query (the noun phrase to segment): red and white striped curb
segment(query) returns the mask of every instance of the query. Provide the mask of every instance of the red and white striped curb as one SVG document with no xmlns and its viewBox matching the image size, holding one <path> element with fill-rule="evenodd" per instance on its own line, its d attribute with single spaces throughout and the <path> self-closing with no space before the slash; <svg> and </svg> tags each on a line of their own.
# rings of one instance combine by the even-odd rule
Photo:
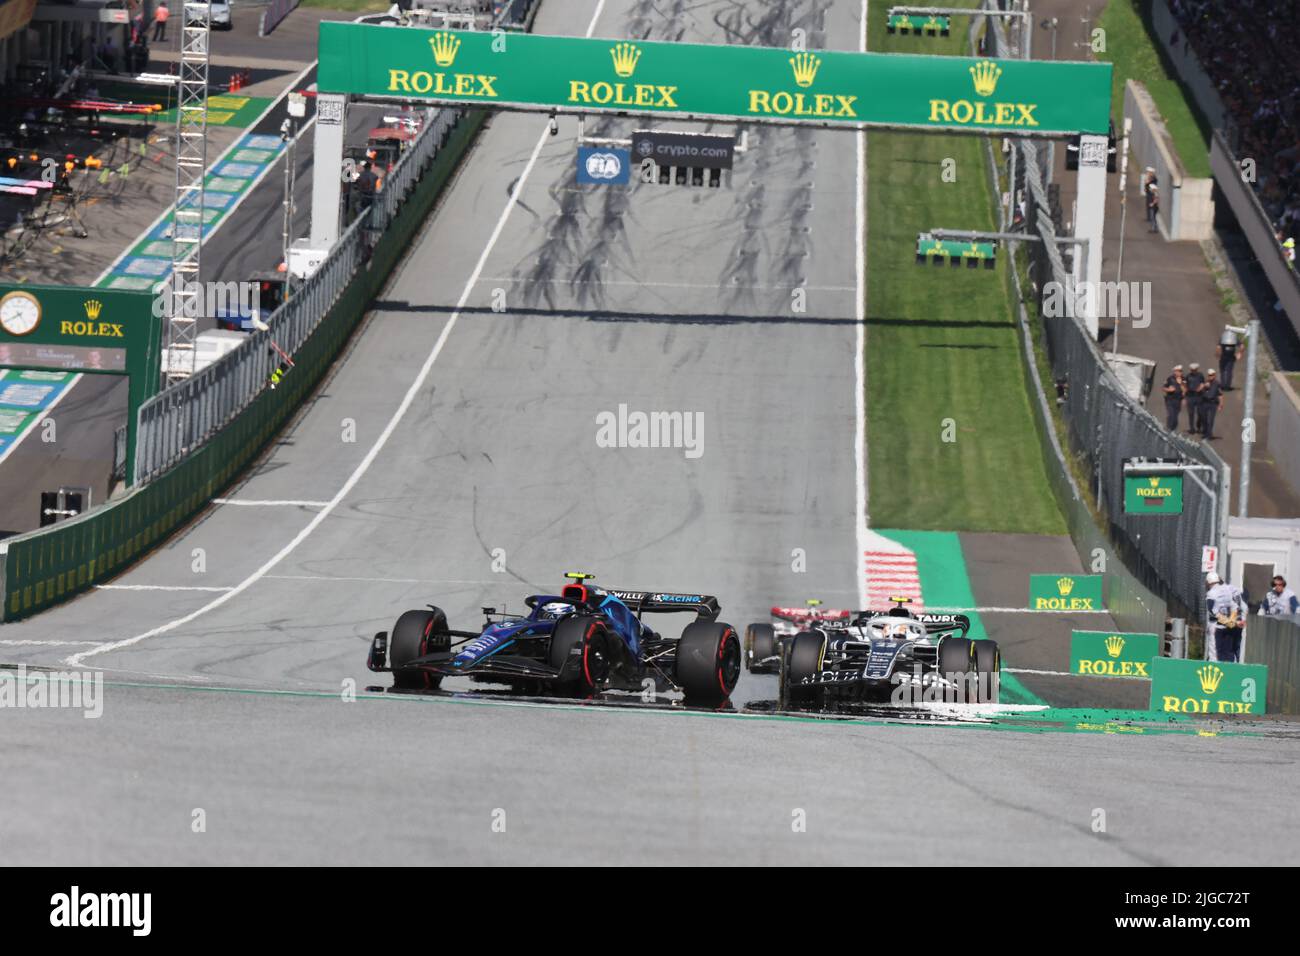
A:
<svg viewBox="0 0 1300 956">
<path fill-rule="evenodd" d="M 867 610 L 886 610 L 893 606 L 892 598 L 906 597 L 911 599 L 910 608 L 919 611 L 925 609 L 915 553 L 908 551 L 866 550 L 864 554 L 864 573 L 867 584 Z"/>
</svg>

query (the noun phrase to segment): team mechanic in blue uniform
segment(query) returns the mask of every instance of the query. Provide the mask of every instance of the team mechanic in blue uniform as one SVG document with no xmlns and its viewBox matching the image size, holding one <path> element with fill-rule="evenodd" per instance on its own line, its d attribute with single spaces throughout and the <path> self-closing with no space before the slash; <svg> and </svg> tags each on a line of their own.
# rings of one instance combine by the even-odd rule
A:
<svg viewBox="0 0 1300 956">
<path fill-rule="evenodd" d="M 1223 581 L 1213 570 L 1206 575 L 1207 597 L 1207 640 L 1213 638 L 1217 661 L 1236 662 L 1240 659 L 1242 644 L 1242 630 L 1248 609 L 1243 593 L 1240 588 Z"/>
</svg>

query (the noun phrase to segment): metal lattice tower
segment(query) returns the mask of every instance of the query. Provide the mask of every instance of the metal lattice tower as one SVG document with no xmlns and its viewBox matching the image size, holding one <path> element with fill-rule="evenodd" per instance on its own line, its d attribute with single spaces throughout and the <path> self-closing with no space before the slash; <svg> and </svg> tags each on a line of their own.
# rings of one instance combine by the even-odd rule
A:
<svg viewBox="0 0 1300 956">
<path fill-rule="evenodd" d="M 173 248 L 167 362 L 164 372 L 165 384 L 189 377 L 194 370 L 197 317 L 202 314 L 202 293 L 199 276 L 203 220 L 204 177 L 206 170 L 206 123 L 209 65 L 210 9 L 207 3 L 185 2 L 182 7 L 182 27 L 176 123 L 176 179 L 172 234 Z"/>
</svg>

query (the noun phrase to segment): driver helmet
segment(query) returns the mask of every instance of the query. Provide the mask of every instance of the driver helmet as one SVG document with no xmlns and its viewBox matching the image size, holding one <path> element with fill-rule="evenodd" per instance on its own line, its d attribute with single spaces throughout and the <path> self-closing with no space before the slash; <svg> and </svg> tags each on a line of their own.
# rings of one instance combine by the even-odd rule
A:
<svg viewBox="0 0 1300 956">
<path fill-rule="evenodd" d="M 541 607 L 539 617 L 544 620 L 556 620 L 574 611 L 574 605 L 561 602 L 549 602 Z"/>
</svg>

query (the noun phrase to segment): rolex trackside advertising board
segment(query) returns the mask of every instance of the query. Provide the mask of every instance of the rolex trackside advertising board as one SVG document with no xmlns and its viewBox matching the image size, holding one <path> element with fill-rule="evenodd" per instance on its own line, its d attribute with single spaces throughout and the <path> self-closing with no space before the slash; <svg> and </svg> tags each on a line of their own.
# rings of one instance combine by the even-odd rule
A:
<svg viewBox="0 0 1300 956">
<path fill-rule="evenodd" d="M 656 42 L 442 30 L 402 29 L 360 24 L 327 22 L 320 24 L 318 83 L 322 92 L 446 101 L 487 107 L 513 105 L 583 113 L 612 111 L 841 124 L 989 130 L 1040 136 L 1051 133 L 1107 133 L 1110 109 L 1111 65 L 1104 63 L 1005 60 Z"/>
<path fill-rule="evenodd" d="M 1159 636 L 1153 633 L 1125 633 L 1073 630 L 1071 636 L 1071 651 L 1070 670 L 1072 674 L 1091 676 L 1150 678 L 1150 661 L 1159 654 Z"/>
<path fill-rule="evenodd" d="M 1183 510 L 1183 479 L 1181 475 L 1145 475 L 1126 473 L 1124 477 L 1124 511 L 1128 514 L 1181 514 Z"/>
<path fill-rule="evenodd" d="M 1054 611 L 1094 611 L 1103 609 L 1103 581 L 1101 575 L 1043 574 L 1030 575 L 1029 608 L 1033 610 Z"/>
<path fill-rule="evenodd" d="M 1214 714 L 1265 714 L 1265 695 L 1268 668 L 1264 665 L 1176 659 L 1158 657 L 1152 661 L 1151 709 L 1168 712 Z"/>
</svg>

